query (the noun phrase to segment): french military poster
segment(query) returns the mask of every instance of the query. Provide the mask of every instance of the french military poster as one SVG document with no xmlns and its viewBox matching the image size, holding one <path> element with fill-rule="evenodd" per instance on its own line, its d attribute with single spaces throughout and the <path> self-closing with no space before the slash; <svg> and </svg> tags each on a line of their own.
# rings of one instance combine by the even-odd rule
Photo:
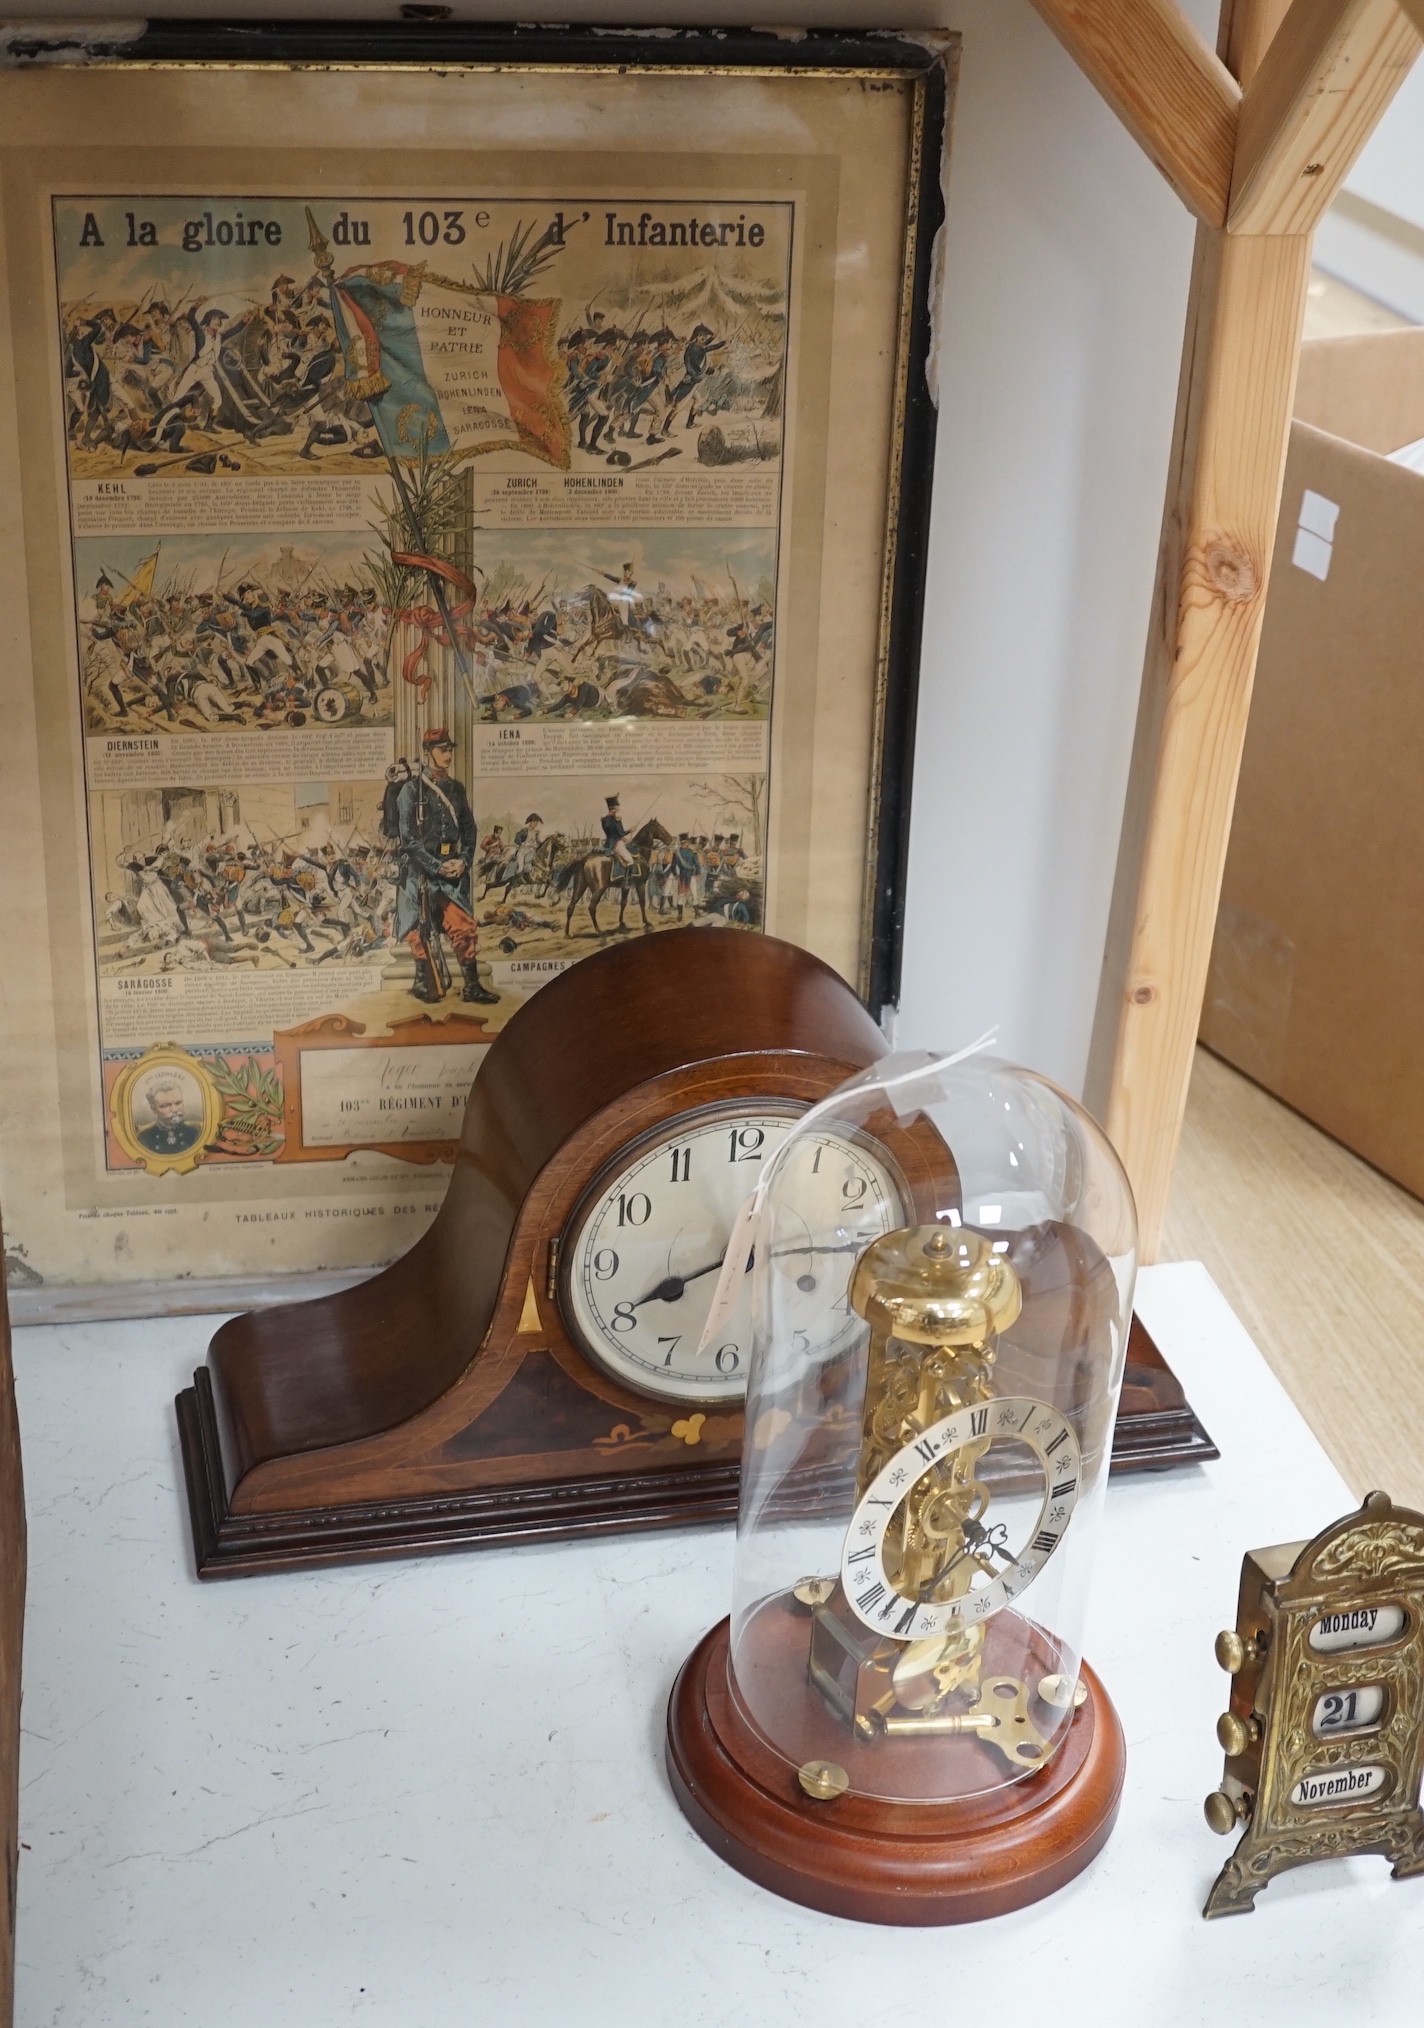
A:
<svg viewBox="0 0 1424 2028">
<path fill-rule="evenodd" d="M 16 389 L 44 385 L 62 589 L 33 636 L 36 699 L 64 722 L 77 862 L 45 900 L 57 1049 L 90 1111 L 68 1121 L 63 1200 L 80 1221 L 118 1220 L 114 1252 L 96 1231 L 52 1252 L 12 1209 L 19 1275 L 88 1282 L 172 1271 L 164 1236 L 143 1221 L 194 1212 L 202 1227 L 195 1271 L 218 1276 L 373 1263 L 402 1249 L 437 1208 L 470 1085 L 491 1042 L 532 993 L 609 941 L 689 926 L 720 936 L 790 928 L 820 878 L 854 934 L 865 811 L 820 866 L 786 840 L 797 793 L 809 801 L 808 731 L 837 700 L 814 656 L 823 544 L 834 178 L 739 173 L 732 157 L 694 195 L 671 159 L 627 173 L 480 177 L 337 182 L 285 158 L 237 181 L 190 148 L 146 176 L 72 155 L 58 177 L 32 154 L 6 191 L 12 297 L 38 275 L 17 322 Z M 35 427 L 20 404 L 28 518 L 39 493 Z M 874 673 L 857 675 L 862 746 Z M 811 622 L 787 645 L 792 606 Z"/>
</svg>

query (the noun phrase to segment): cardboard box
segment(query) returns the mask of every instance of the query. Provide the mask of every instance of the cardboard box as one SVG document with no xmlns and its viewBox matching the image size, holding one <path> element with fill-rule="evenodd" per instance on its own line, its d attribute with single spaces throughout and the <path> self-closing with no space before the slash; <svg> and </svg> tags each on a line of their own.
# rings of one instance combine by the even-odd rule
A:
<svg viewBox="0 0 1424 2028">
<path fill-rule="evenodd" d="M 1309 343 L 1304 349 L 1261 650 L 1201 1028 L 1207 1046 L 1417 1195 L 1424 1196 L 1424 476 L 1386 455 L 1424 437 L 1424 328 Z"/>
</svg>

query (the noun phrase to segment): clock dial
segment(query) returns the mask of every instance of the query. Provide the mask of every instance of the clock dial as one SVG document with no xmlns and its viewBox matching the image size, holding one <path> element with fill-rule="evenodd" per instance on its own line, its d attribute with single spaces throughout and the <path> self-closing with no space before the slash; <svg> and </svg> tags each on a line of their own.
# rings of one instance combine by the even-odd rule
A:
<svg viewBox="0 0 1424 2028">
<path fill-rule="evenodd" d="M 940 1419 L 893 1456 L 869 1484 L 856 1507 L 843 1547 L 841 1575 L 845 1594 L 860 1621 L 879 1635 L 914 1641 L 984 1622 L 1030 1586 L 1063 1539 L 1077 1501 L 1081 1478 L 1081 1455 L 1072 1427 L 1054 1407 L 1029 1397 L 1007 1397 L 968 1406 Z M 917 1597 L 898 1589 L 885 1565 L 900 1510 L 913 1495 L 923 1531 L 927 1525 L 944 1539 L 932 1580 Z M 1008 1445 L 1035 1461 L 1042 1488 L 1036 1496 L 996 1497 L 992 1524 L 978 1519 L 988 1502 L 974 1494 L 986 1453 Z M 944 1508 L 945 1526 L 936 1529 L 932 1518 L 936 1505 Z M 967 1461 L 955 1458 L 969 1446 Z"/>
<path fill-rule="evenodd" d="M 562 1293 L 565 1318 L 584 1352 L 622 1382 L 646 1394 L 679 1402 L 737 1402 L 745 1395 L 753 1335 L 749 1280 L 717 1337 L 699 1357 L 697 1350 L 736 1213 L 757 1182 L 761 1164 L 781 1146 L 799 1115 L 767 1103 L 700 1113 L 669 1124 L 641 1143 L 600 1179 L 574 1219 L 562 1251 Z M 846 1305 L 832 1310 L 824 1301 L 824 1279 L 835 1273 L 843 1285 L 850 1263 L 865 1243 L 903 1222 L 903 1190 L 885 1156 L 866 1143 L 812 1130 L 786 1158 L 793 1171 L 786 1181 L 806 1220 L 806 1242 L 777 1245 L 792 1286 L 789 1320 L 799 1350 L 811 1358 L 830 1357 L 862 1324 Z"/>
</svg>

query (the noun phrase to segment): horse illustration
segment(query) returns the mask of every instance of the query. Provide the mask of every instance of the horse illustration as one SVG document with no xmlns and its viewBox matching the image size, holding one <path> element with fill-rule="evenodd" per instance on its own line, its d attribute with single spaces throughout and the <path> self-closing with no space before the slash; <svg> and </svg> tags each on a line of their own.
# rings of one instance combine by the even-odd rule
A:
<svg viewBox="0 0 1424 2028">
<path fill-rule="evenodd" d="M 572 651 L 570 661 L 575 665 L 588 649 L 598 650 L 611 642 L 621 649 L 630 646 L 640 648 L 647 637 L 645 628 L 636 621 L 626 603 L 613 601 L 601 588 L 589 585 L 583 595 L 588 617 L 588 632 Z"/>
<path fill-rule="evenodd" d="M 672 844 L 672 835 L 655 817 L 649 818 L 628 841 L 633 861 L 631 868 L 620 866 L 611 853 L 597 848 L 567 862 L 555 875 L 555 891 L 569 893 L 565 935 L 571 937 L 574 912 L 581 899 L 587 902 L 593 934 L 602 935 L 597 913 L 600 900 L 615 885 L 621 890 L 617 930 L 624 929 L 629 889 L 636 893 L 644 930 L 650 928 L 646 904 L 650 850 L 656 845 Z"/>
<path fill-rule="evenodd" d="M 520 870 L 515 850 L 500 860 L 489 858 L 481 862 L 479 874 L 483 882 L 479 898 L 483 901 L 494 889 L 502 889 L 506 902 L 515 887 L 525 887 L 536 899 L 548 893 L 556 863 L 565 848 L 565 840 L 559 833 L 542 839 L 534 852 L 526 870 Z"/>
<path fill-rule="evenodd" d="M 643 667 L 608 690 L 608 698 L 616 713 L 641 716 L 685 716 L 688 710 L 687 700 L 669 672 Z"/>
</svg>

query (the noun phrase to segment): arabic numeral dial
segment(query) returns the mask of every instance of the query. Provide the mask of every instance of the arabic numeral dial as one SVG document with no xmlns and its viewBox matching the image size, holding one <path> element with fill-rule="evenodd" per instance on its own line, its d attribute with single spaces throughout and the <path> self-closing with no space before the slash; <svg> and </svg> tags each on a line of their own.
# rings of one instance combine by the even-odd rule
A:
<svg viewBox="0 0 1424 2028">
<path fill-rule="evenodd" d="M 677 1403 L 739 1404 L 746 1392 L 753 1336 L 749 1277 L 706 1347 L 700 1345 L 736 1214 L 795 1123 L 801 1106 L 770 1100 L 711 1108 L 671 1120 L 622 1151 L 587 1189 L 559 1243 L 559 1299 L 571 1336 L 589 1360 L 637 1393 Z M 803 1247 L 804 1257 L 788 1263 L 798 1350 L 811 1357 L 828 1356 L 858 1321 L 826 1300 L 827 1276 L 838 1273 L 841 1291 L 858 1247 L 903 1222 L 903 1191 L 888 1160 L 869 1144 L 812 1132 L 788 1152 L 786 1166 L 808 1213 L 807 1231 L 829 1229 L 848 1235 L 837 1247 Z"/>
</svg>

